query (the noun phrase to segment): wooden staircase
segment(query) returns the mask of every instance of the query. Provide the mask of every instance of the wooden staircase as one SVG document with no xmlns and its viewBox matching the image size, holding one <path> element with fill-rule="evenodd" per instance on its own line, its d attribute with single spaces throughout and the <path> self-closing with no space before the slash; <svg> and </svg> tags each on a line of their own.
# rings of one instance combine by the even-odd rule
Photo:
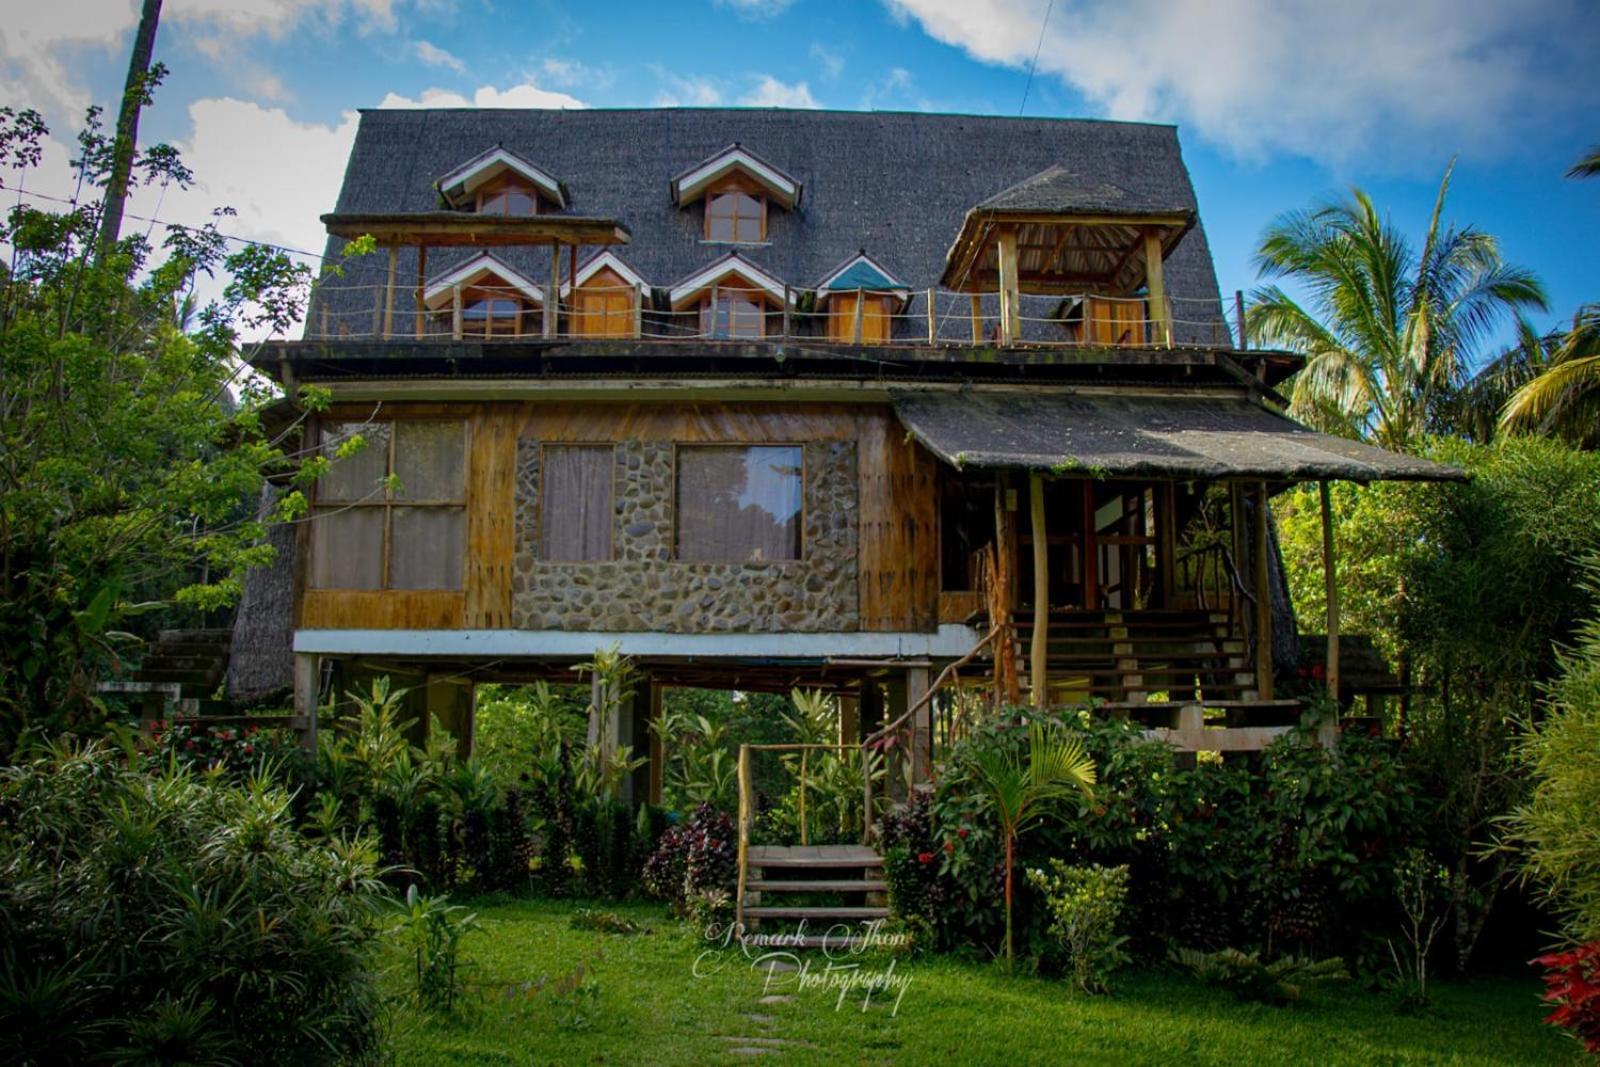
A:
<svg viewBox="0 0 1600 1067">
<path fill-rule="evenodd" d="M 203 716 L 226 710 L 226 703 L 213 697 L 224 676 L 231 649 L 231 630 L 224 629 L 163 630 L 149 647 L 141 664 L 128 679 L 101 682 L 100 691 L 145 695 L 148 718 L 162 718 Z"/>
<path fill-rule="evenodd" d="M 1106 611 L 1090 612 L 1052 612 L 1047 635 L 1047 669 L 1052 703 L 1073 703 L 1093 699 L 1114 703 L 1141 704 L 1157 694 L 1166 694 L 1166 700 L 1219 702 L 1256 700 L 1258 692 L 1245 641 L 1233 633 L 1227 613 L 1189 610 Z M 1031 642 L 1032 615 L 1024 612 L 1017 615 L 1019 654 L 1025 658 Z"/>
<path fill-rule="evenodd" d="M 751 846 L 747 848 L 736 917 L 746 930 L 755 931 L 764 921 L 802 924 L 803 935 L 784 942 L 786 947 L 839 948 L 858 942 L 862 923 L 888 918 L 887 885 L 883 877 L 883 859 L 873 848 L 863 845 Z"/>
</svg>

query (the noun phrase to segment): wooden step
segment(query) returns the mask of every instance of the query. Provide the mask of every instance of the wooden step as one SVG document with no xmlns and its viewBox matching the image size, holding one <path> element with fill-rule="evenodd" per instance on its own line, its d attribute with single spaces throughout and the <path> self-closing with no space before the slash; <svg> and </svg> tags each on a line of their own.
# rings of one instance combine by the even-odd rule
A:
<svg viewBox="0 0 1600 1067">
<path fill-rule="evenodd" d="M 883 867 L 882 857 L 870 847 L 855 845 L 828 845 L 824 846 L 751 846 L 747 853 L 747 866 L 754 868 L 852 868 Z"/>
<path fill-rule="evenodd" d="M 891 913 L 888 907 L 806 906 L 763 906 L 745 907 L 742 913 L 745 919 L 826 919 L 851 920 L 888 918 Z"/>
<path fill-rule="evenodd" d="M 842 893 L 887 892 L 887 883 L 881 880 L 844 879 L 840 880 L 831 879 L 810 881 L 804 880 L 762 880 L 748 881 L 746 887 L 748 891 L 765 893 L 778 892 L 837 892 Z"/>
<path fill-rule="evenodd" d="M 774 945 L 751 941 L 748 947 L 758 953 L 791 949 L 827 949 L 831 952 L 843 953 L 856 950 L 866 942 L 862 937 L 839 937 L 823 935 L 806 935 L 799 937 L 784 937 L 780 944 Z M 740 938 L 742 943 L 748 939 Z"/>
</svg>

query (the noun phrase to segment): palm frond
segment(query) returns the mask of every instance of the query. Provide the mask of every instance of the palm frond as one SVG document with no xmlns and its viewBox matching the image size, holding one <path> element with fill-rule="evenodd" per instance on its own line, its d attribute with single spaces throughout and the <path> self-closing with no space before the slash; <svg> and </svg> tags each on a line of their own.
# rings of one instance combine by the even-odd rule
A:
<svg viewBox="0 0 1600 1067">
<path fill-rule="evenodd" d="M 1600 144 L 1589 148 L 1585 154 L 1565 173 L 1568 178 L 1586 178 L 1600 176 Z"/>
</svg>

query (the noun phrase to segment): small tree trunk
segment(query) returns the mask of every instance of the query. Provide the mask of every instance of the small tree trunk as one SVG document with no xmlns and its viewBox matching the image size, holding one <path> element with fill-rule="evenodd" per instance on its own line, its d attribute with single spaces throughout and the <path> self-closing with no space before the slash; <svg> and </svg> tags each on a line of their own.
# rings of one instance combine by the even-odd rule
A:
<svg viewBox="0 0 1600 1067">
<path fill-rule="evenodd" d="M 1008 973 L 1014 972 L 1013 915 L 1013 864 L 1014 834 L 1007 832 L 1005 838 L 1005 942 Z"/>
<path fill-rule="evenodd" d="M 141 19 L 135 37 L 116 129 L 111 170 L 104 198 L 96 260 L 102 260 L 119 239 L 125 203 L 137 141 L 138 121 L 147 90 L 146 81 L 150 68 L 162 4 L 162 0 L 143 0 Z"/>
</svg>

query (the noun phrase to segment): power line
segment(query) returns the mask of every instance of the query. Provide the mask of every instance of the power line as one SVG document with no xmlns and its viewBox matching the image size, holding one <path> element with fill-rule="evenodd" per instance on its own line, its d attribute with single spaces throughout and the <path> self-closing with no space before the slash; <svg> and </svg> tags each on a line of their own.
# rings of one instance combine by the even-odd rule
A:
<svg viewBox="0 0 1600 1067">
<path fill-rule="evenodd" d="M 232 235 L 218 233 L 221 240 L 268 248 L 273 250 L 324 261 L 330 258 L 321 254 L 269 242 Z M 172 222 L 159 218 L 125 213 L 124 218 L 160 225 L 167 228 L 196 232 L 204 228 L 181 223 Z M 19 195 L 74 207 L 79 206 L 77 199 L 63 198 L 37 192 L 23 188 L 15 190 Z"/>
<path fill-rule="evenodd" d="M 1053 8 L 1053 0 L 1049 1 L 1039 33 L 1035 51 L 1030 65 L 1022 99 L 1018 113 L 1019 117 L 1023 114 L 1036 69 L 1039 56 L 1042 50 L 1042 45 Z"/>
</svg>

